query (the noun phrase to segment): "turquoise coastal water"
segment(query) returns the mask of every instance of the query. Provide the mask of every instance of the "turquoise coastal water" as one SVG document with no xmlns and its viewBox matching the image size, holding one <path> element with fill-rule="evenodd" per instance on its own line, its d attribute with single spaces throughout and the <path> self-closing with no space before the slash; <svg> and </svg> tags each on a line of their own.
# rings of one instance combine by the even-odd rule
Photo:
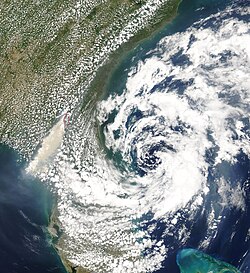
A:
<svg viewBox="0 0 250 273">
<path fill-rule="evenodd" d="M 0 145 L 0 237 L 0 272 L 7 273 L 15 272 L 20 273 L 28 272 L 35 273 L 43 273 L 47 272 L 60 273 L 66 273 L 58 255 L 51 244 L 51 240 L 47 230 L 47 228 L 52 207 L 53 198 L 44 187 L 39 180 L 27 175 L 24 171 L 25 164 L 19 156 L 12 150 L 4 145 Z"/>
<path fill-rule="evenodd" d="M 217 258 L 232 264 L 244 273 L 248 273 L 249 263 L 245 257 L 249 257 L 249 237 L 247 237 L 250 216 L 249 207 L 249 159 L 243 151 L 237 155 L 236 164 L 232 165 L 223 161 L 216 170 L 208 169 L 208 178 L 210 194 L 194 213 L 194 217 L 190 220 L 188 212 L 178 208 L 177 214 L 182 215 L 181 219 L 174 218 L 170 220 L 174 229 L 167 233 L 169 222 L 153 219 L 153 213 L 148 213 L 145 218 L 138 220 L 138 229 L 134 232 L 146 230 L 150 227 L 155 226 L 150 235 L 155 242 L 162 242 L 168 249 L 168 253 L 162 261 L 162 267 L 154 272 L 163 273 L 179 273 L 181 267 L 182 273 L 197 273 L 197 271 L 206 273 L 206 267 L 215 270 L 220 270 L 221 262 L 217 262 Z M 38 180 L 24 173 L 24 164 L 21 160 L 17 163 L 17 155 L 7 147 L 0 146 L 0 182 L 1 192 L 0 221 L 0 265 L 5 273 L 15 272 L 22 273 L 26 272 L 37 273 L 64 273 L 65 271 L 59 257 L 53 247 L 46 229 L 48 224 L 53 198 L 41 184 Z M 177 33 L 184 35 L 186 30 L 196 22 L 220 11 L 229 6 L 241 7 L 248 5 L 248 1 L 227 1 L 183 0 L 179 10 L 179 15 L 172 22 L 148 39 L 144 41 L 133 50 L 126 55 L 114 71 L 103 96 L 104 100 L 111 96 L 122 95 L 127 81 L 130 68 L 135 67 L 138 61 L 142 62 L 155 56 L 159 58 L 161 54 L 156 50 L 157 44 L 161 38 Z M 143 178 L 162 165 L 161 152 L 169 152 L 173 154 L 177 149 L 172 145 L 163 141 L 159 141 L 155 144 L 146 146 L 147 151 L 144 158 L 138 155 L 138 150 L 134 149 L 129 154 L 131 161 L 124 161 L 121 151 L 116 153 L 108 147 L 104 146 L 107 155 L 115 164 L 118 169 L 123 172 L 129 171 Z M 219 199 L 218 186 L 215 182 L 218 177 L 223 178 L 230 182 L 230 187 L 237 191 L 236 179 L 244 191 L 243 198 L 246 206 L 241 210 L 234 206 L 219 208 L 220 202 L 227 202 Z M 153 86 L 150 92 L 164 93 L 163 89 L 167 87 L 173 90 L 181 97 L 187 87 L 192 85 L 192 81 L 186 82 L 166 78 L 158 85 Z M 124 128 L 133 133 L 133 124 L 145 117 L 143 112 L 135 107 L 127 118 Z M 163 116 L 157 120 L 161 126 L 160 132 L 152 126 L 145 127 L 133 140 L 136 144 L 145 132 L 158 137 L 166 127 Z M 188 57 L 180 51 L 177 55 L 172 56 L 171 61 L 175 66 L 189 66 Z M 102 142 L 105 146 L 105 130 L 114 120 L 117 115 L 117 110 L 111 113 L 106 121 L 100 127 Z M 179 117 L 178 123 L 170 128 L 177 135 L 187 133 L 191 126 L 182 122 Z M 206 222 L 213 212 L 221 221 L 216 227 L 217 233 L 208 233 L 210 223 Z M 212 164 L 216 155 L 218 147 L 206 151 L 206 164 Z M 231 12 L 221 20 L 217 18 L 220 23 L 228 17 L 234 17 L 240 20 L 249 20 L 249 16 Z M 225 63 L 234 55 L 229 52 L 225 52 L 219 56 L 221 61 Z M 246 119 L 241 119 L 243 133 L 248 134 L 249 124 Z M 148 255 L 155 250 L 149 247 L 142 252 L 141 256 Z M 201 25 L 204 28 L 213 26 L 214 20 L 210 20 Z M 115 141 L 122 135 L 121 129 L 113 132 Z M 225 97 L 231 103 L 238 103 L 237 97 Z M 199 249 L 215 258 L 208 258 L 208 256 L 190 248 Z M 178 238 L 181 232 L 189 235 L 184 238 Z M 190 40 L 190 46 L 195 40 L 194 34 Z M 146 118 L 155 113 L 147 111 Z M 143 88 L 137 97 L 144 93 Z M 229 270 L 234 268 L 227 265 Z M 233 138 L 238 139 L 236 133 Z M 212 138 L 208 131 L 208 137 Z M 211 66 L 206 67 L 212 70 Z M 139 101 L 143 104 L 143 100 Z"/>
<path fill-rule="evenodd" d="M 121 173 L 131 173 L 143 179 L 159 169 L 164 159 L 163 153 L 175 153 L 177 144 L 173 141 L 169 144 L 170 129 L 164 134 L 164 130 L 168 125 L 177 138 L 181 132 L 185 137 L 185 130 L 191 128 L 186 124 L 181 122 L 181 117 L 177 116 L 178 124 L 174 126 L 169 126 L 164 115 L 157 116 L 157 112 L 163 113 L 167 106 L 162 107 L 161 94 L 177 94 L 180 100 L 188 98 L 190 104 L 195 107 L 192 101 L 185 93 L 186 90 L 190 91 L 195 78 L 182 82 L 182 70 L 192 65 L 188 55 L 184 53 L 197 41 L 197 37 L 202 30 L 212 29 L 216 33 L 224 23 L 233 19 L 238 22 L 248 23 L 250 18 L 249 13 L 240 11 L 249 8 L 249 1 L 227 1 L 183 0 L 179 8 L 178 16 L 164 28 L 126 54 L 119 65 L 115 68 L 103 94 L 103 105 L 100 109 L 105 109 L 104 121 L 100 125 L 100 137 L 107 155 Z M 138 230 L 146 230 L 152 226 L 156 226 L 154 230 L 150 235 L 157 241 L 164 240 L 164 244 L 169 250 L 167 257 L 163 262 L 163 268 L 156 271 L 158 273 L 178 273 L 182 269 L 181 273 L 211 272 L 241 272 L 248 273 L 250 267 L 249 260 L 250 242 L 247 234 L 250 226 L 249 177 L 249 158 L 242 150 L 235 159 L 235 165 L 225 161 L 214 167 L 214 162 L 219 147 L 215 145 L 212 149 L 206 151 L 206 157 L 205 162 L 209 164 L 207 179 L 210 192 L 202 205 L 196 210 L 194 219 L 188 219 L 188 213 L 183 210 L 177 210 L 176 214 L 182 214 L 182 218 L 169 233 L 173 235 L 166 235 L 168 229 L 169 221 L 155 221 L 153 213 L 149 212 L 144 218 L 138 219 Z M 228 181 L 231 188 L 242 188 L 245 206 L 245 210 L 240 210 L 236 207 L 220 208 L 221 201 L 218 190 L 221 185 L 217 184 L 220 179 Z M 219 96 L 219 100 L 226 98 L 227 103 L 235 107 L 239 102 L 236 96 L 231 95 L 229 86 L 221 87 L 225 93 Z M 161 63 L 167 63 L 171 74 L 173 67 L 181 74 L 163 78 L 159 83 L 154 79 L 161 78 Z M 232 54 L 229 50 L 222 50 L 218 57 L 217 66 L 225 67 Z M 209 226 L 208 219 L 213 213 L 218 214 L 218 224 L 215 228 L 214 235 L 208 235 Z M 198 77 L 200 72 L 205 73 L 214 69 L 213 63 L 204 62 L 196 69 Z M 180 50 L 174 55 L 165 57 L 164 51 L 168 52 L 168 47 L 158 42 L 163 38 L 172 51 L 175 46 Z M 199 249 L 205 253 L 193 251 L 188 256 L 187 266 L 181 267 L 186 249 Z M 190 232 L 189 238 L 183 243 L 177 240 L 184 227 Z M 171 43 L 172 36 L 177 36 L 181 40 L 182 34 L 186 40 L 189 33 L 189 43 L 185 44 L 186 48 L 176 39 L 176 44 Z M 244 134 L 249 137 L 249 120 L 245 115 L 244 119 Z M 162 59 L 158 71 L 152 69 L 157 61 Z M 145 250 L 145 256 L 154 251 L 153 247 Z M 208 130 L 208 139 L 213 142 L 212 135 Z M 180 268 L 176 265 L 176 258 L 179 252 L 178 261 Z M 192 53 L 200 58 L 199 51 Z M 224 264 L 224 270 L 222 260 L 234 266 Z M 211 50 L 210 56 L 217 57 Z M 210 84 L 214 89 L 217 83 Z M 151 77 L 151 83 L 145 75 Z M 150 84 L 155 80 L 157 84 Z M 227 34 L 225 29 L 225 36 L 233 34 Z M 203 49 L 207 44 L 202 44 Z M 153 101 L 150 106 L 151 96 Z M 155 183 L 155 178 L 150 183 Z M 154 94 L 158 94 L 159 100 Z M 244 101 L 240 107 L 244 107 Z M 227 196 L 227 202 L 231 197 Z M 210 21 L 205 19 L 211 17 Z M 166 141 L 162 140 L 164 135 Z"/>
<path fill-rule="evenodd" d="M 205 254 L 193 249 L 185 249 L 181 251 L 180 251 L 178 255 L 177 256 L 177 263 L 180 268 L 181 273 L 192 273 L 196 272 L 205 273 L 209 272 L 218 273 L 240 273 L 236 268 L 232 266 L 221 261 L 215 259 Z"/>
</svg>

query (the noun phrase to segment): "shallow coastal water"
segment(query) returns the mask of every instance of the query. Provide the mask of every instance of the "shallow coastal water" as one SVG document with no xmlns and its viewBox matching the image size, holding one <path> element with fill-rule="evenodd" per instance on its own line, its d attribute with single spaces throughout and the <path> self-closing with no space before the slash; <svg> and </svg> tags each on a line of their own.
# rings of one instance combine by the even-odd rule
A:
<svg viewBox="0 0 250 273">
<path fill-rule="evenodd" d="M 113 72 L 105 89 L 98 91 L 104 95 L 94 112 L 75 118 L 75 126 L 70 127 L 60 155 L 52 166 L 52 170 L 46 178 L 53 189 L 57 191 L 59 217 L 65 237 L 61 244 L 71 262 L 92 272 L 143 272 L 180 273 L 175 258 L 181 248 L 198 248 L 216 258 L 221 259 L 241 269 L 242 273 L 248 273 L 249 241 L 249 157 L 247 153 L 247 140 L 249 128 L 244 101 L 237 97 L 232 86 L 225 92 L 210 98 L 206 84 L 199 94 L 206 102 L 199 102 L 191 91 L 194 79 L 184 79 L 194 73 L 189 56 L 194 63 L 197 52 L 201 62 L 197 67 L 197 78 L 205 75 L 203 79 L 221 88 L 226 80 L 216 81 L 218 76 L 228 72 L 225 68 L 228 63 L 236 69 L 238 62 L 237 54 L 241 54 L 242 70 L 240 81 L 244 83 L 244 50 L 235 53 L 237 46 L 232 45 L 232 52 L 222 52 L 216 45 L 222 41 L 214 29 L 218 21 L 218 32 L 235 35 L 222 25 L 224 21 L 237 27 L 236 39 L 240 39 L 249 16 L 242 8 L 248 6 L 248 1 L 225 1 L 183 0 L 177 18 L 127 54 Z M 63 267 L 51 244 L 46 230 L 51 210 L 51 197 L 37 180 L 25 174 L 22 162 L 17 165 L 13 151 L 3 147 L 1 151 L 3 180 L 2 211 L 3 215 L 2 236 L 2 264 L 9 273 L 15 268 L 17 272 L 64 272 Z M 205 49 L 207 33 L 214 39 L 207 40 L 216 50 L 209 55 L 206 51 L 202 57 L 198 51 L 185 54 L 181 47 L 191 48 L 198 39 Z M 183 166 L 178 162 L 181 157 L 189 170 L 184 169 L 185 183 L 174 176 Z M 223 117 L 224 109 L 227 115 L 219 127 L 216 123 L 215 111 Z M 173 173 L 175 184 L 167 177 L 168 171 Z M 191 147 L 187 154 L 183 153 L 175 157 L 175 153 L 185 151 L 186 147 Z M 221 128 L 225 129 L 221 138 L 216 137 Z M 211 128 L 206 128 L 208 119 L 213 120 Z M 170 105 L 160 103 L 168 100 L 176 104 Z M 243 96 L 245 86 L 238 83 Z M 209 100 L 210 104 L 209 112 L 204 110 Z M 186 190 L 180 196 L 178 190 L 182 187 Z M 214 73 L 215 63 L 221 69 Z M 169 166 L 176 164 L 175 168 L 164 168 L 170 162 Z M 94 126 L 99 127 L 98 139 Z M 150 102 L 155 107 L 148 107 L 145 102 Z M 125 92 L 131 87 L 130 97 Z M 202 29 L 212 30 L 202 34 Z M 224 150 L 219 159 L 219 149 Z M 207 131 L 199 127 L 199 121 Z M 183 107 L 190 117 L 182 112 Z M 167 70 L 172 76 L 164 75 Z M 236 109 L 231 116 L 232 107 Z M 139 93 L 132 94 L 137 88 Z M 207 71 L 211 71 L 211 80 Z M 129 83 L 138 74 L 137 79 Z M 175 117 L 175 108 L 179 111 Z M 231 6 L 232 10 L 224 10 Z M 170 51 L 169 56 L 163 54 Z M 143 70 L 149 60 L 149 65 Z M 180 72 L 175 75 L 175 69 Z M 146 126 L 140 126 L 145 121 Z"/>
<path fill-rule="evenodd" d="M 224 93 L 219 95 L 219 100 L 224 101 L 231 106 L 238 106 L 243 109 L 248 109 L 235 93 L 222 77 L 227 72 L 222 70 L 227 65 L 233 45 L 233 40 L 228 48 L 221 42 L 223 38 L 234 34 L 226 28 L 220 31 L 220 27 L 234 20 L 234 27 L 237 23 L 246 25 L 249 21 L 249 3 L 245 1 L 188 1 L 182 1 L 179 10 L 179 14 L 170 24 L 130 52 L 116 68 L 105 90 L 100 107 L 101 111 L 99 118 L 100 124 L 100 140 L 108 157 L 122 173 L 133 173 L 144 181 L 141 185 L 142 190 L 150 184 L 163 185 L 157 181 L 157 172 L 163 164 L 176 164 L 174 156 L 172 161 L 165 161 L 164 153 L 172 153 L 179 152 L 179 133 L 184 138 L 189 125 L 182 121 L 182 110 L 172 110 L 167 112 L 166 108 L 173 106 L 166 101 L 174 99 L 169 94 L 177 95 L 173 108 L 187 98 L 192 108 L 199 107 L 199 116 L 203 110 L 198 106 L 207 95 L 204 106 L 209 103 L 209 93 L 220 85 L 216 80 L 217 76 L 222 79 L 220 88 Z M 174 221 L 163 219 L 169 217 L 167 207 L 162 220 L 156 220 L 154 216 L 164 206 L 173 208 L 167 202 L 158 207 L 152 202 L 150 209 L 154 209 L 154 213 L 147 215 L 140 219 L 143 223 L 140 228 L 145 231 L 155 226 L 149 236 L 159 242 L 163 240 L 168 252 L 165 259 L 162 263 L 163 267 L 155 272 L 179 273 L 179 269 L 176 263 L 176 255 L 181 248 L 199 248 L 214 257 L 231 263 L 243 272 L 249 272 L 249 262 L 247 258 L 250 249 L 249 240 L 250 213 L 249 208 L 249 155 L 247 150 L 243 151 L 240 149 L 231 162 L 225 158 L 218 165 L 214 162 L 221 148 L 218 142 L 216 146 L 208 148 L 204 157 L 209 167 L 205 171 L 206 175 L 206 183 L 202 187 L 208 186 L 208 192 L 204 191 L 203 200 L 200 205 L 191 206 L 191 216 L 185 209 L 185 204 L 181 210 L 177 198 L 173 200 L 169 197 L 176 206 L 174 214 L 178 217 Z M 196 97 L 190 97 L 190 91 L 196 79 L 191 77 L 194 68 L 196 78 L 202 76 L 200 80 L 206 82 L 199 93 L 201 97 L 200 101 L 196 106 Z M 245 137 L 249 140 L 249 122 L 246 112 L 240 114 L 244 124 Z M 197 40 L 202 44 L 189 54 L 189 50 Z M 171 123 L 174 116 L 174 111 L 178 113 L 176 117 L 179 122 L 175 127 Z M 191 169 L 181 178 L 190 182 L 187 178 L 191 173 Z M 173 194 L 180 183 L 173 183 L 175 187 L 169 189 Z M 209 142 L 216 135 L 207 131 Z M 166 167 L 164 174 L 160 175 L 159 182 L 171 168 Z M 145 256 L 154 251 L 153 247 L 145 250 Z M 222 57 L 216 63 L 211 59 L 217 55 Z M 181 242 L 180 235 L 186 232 L 187 238 Z M 217 75 L 210 76 L 206 69 L 212 74 L 217 65 Z M 235 196 L 225 192 L 230 189 L 235 192 Z M 211 90 L 207 93 L 206 84 L 211 84 Z M 250 91 L 248 83 L 244 87 L 246 93 Z M 199 59 L 200 63 L 195 67 L 195 58 Z M 228 81 L 235 81 L 228 73 Z M 178 172 L 181 165 L 177 165 L 174 171 Z M 218 47 L 214 46 L 213 39 L 217 40 Z M 147 186 L 143 185 L 148 178 L 150 182 Z M 233 122 L 236 117 L 232 115 L 229 119 Z M 169 122 L 171 126 L 171 131 L 166 129 Z M 169 77 L 166 76 L 164 70 L 169 71 Z M 204 28 L 204 36 L 199 36 Z M 162 192 L 158 191 L 160 201 Z M 200 140 L 205 144 L 206 138 Z M 226 193 L 223 198 L 218 195 Z M 153 179 L 149 178 L 154 171 Z M 169 228 L 173 222 L 175 227 Z M 194 85 L 198 92 L 199 86 Z M 143 203 L 144 196 L 139 200 Z M 215 32 L 205 32 L 211 29 Z M 216 32 L 221 32 L 216 38 Z M 234 139 L 240 139 L 235 134 Z M 185 39 L 190 41 L 181 43 Z M 165 98 L 166 105 L 162 104 Z M 187 148 L 180 145 L 181 149 Z M 192 158 L 192 152 L 188 156 Z M 198 182 L 195 186 L 200 187 Z M 239 83 L 238 88 L 242 90 Z"/>
<path fill-rule="evenodd" d="M 52 207 L 52 197 L 44 186 L 40 181 L 29 175 L 24 172 L 24 163 L 20 157 L 12 150 L 6 146 L 0 145 L 0 237 L 0 271 L 6 273 L 16 272 L 21 273 L 31 272 L 42 273 L 48 272 L 55 273 L 66 273 L 61 261 L 52 244 L 47 229 L 49 223 L 49 219 Z"/>
</svg>

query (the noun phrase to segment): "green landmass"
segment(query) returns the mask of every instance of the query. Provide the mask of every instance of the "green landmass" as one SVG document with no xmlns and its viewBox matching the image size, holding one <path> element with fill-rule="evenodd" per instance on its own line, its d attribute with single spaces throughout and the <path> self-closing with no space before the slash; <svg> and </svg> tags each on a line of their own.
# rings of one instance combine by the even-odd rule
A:
<svg viewBox="0 0 250 273">
<path fill-rule="evenodd" d="M 45 0 L 34 1 L 28 0 L 13 1 L 3 0 L 0 4 L 0 61 L 1 65 L 0 92 L 0 141 L 10 145 L 30 159 L 35 149 L 48 130 L 54 123 L 57 115 L 64 109 L 80 100 L 89 80 L 100 66 L 102 61 L 95 58 L 98 51 L 112 41 L 112 38 L 118 35 L 126 24 L 132 20 L 135 12 L 143 5 L 145 1 L 133 0 L 110 0 L 104 1 L 98 0 L 82 2 L 79 6 L 80 0 L 57 0 L 53 1 Z"/>
<path fill-rule="evenodd" d="M 22 0 L 18 1 L 2 0 L 0 4 L 0 70 L 1 74 L 0 83 L 0 142 L 5 143 L 14 148 L 29 160 L 41 141 L 53 125 L 59 115 L 65 108 L 69 108 L 82 102 L 82 110 L 85 110 L 86 102 L 92 106 L 102 97 L 104 89 L 102 84 L 107 84 L 112 71 L 124 56 L 144 39 L 148 38 L 175 17 L 180 0 L 168 0 L 149 21 L 145 27 L 137 32 L 132 38 L 107 58 L 96 59 L 96 54 L 117 36 L 129 22 L 137 17 L 136 12 L 148 1 L 144 0 L 103 0 L 88 1 L 83 5 L 76 5 L 80 0 L 56 0 L 52 1 L 46 0 Z M 68 261 L 65 249 L 64 235 L 60 227 L 56 207 L 52 212 L 48 229 L 51 235 L 54 244 L 68 272 L 89 273 L 87 269 L 77 267 Z M 105 249 L 113 254 L 119 255 L 119 250 Z M 89 89 L 89 81 L 95 79 Z M 104 60 L 107 62 L 100 68 Z"/>
</svg>

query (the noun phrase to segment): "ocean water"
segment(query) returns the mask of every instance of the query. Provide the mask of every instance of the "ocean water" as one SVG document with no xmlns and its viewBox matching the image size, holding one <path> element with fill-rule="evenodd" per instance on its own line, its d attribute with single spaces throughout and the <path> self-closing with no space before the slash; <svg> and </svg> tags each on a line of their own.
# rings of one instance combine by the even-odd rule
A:
<svg viewBox="0 0 250 273">
<path fill-rule="evenodd" d="M 243 273 L 249 273 L 250 228 L 249 139 L 249 92 L 247 48 L 249 33 L 249 1 L 228 1 L 182 0 L 177 18 L 122 57 L 114 71 L 93 114 L 76 118 L 64 143 L 62 149 L 46 179 L 57 194 L 59 219 L 62 224 L 68 256 L 71 262 L 86 268 L 95 273 L 114 272 L 140 273 L 145 272 L 180 273 L 175 258 L 182 248 L 195 248 L 235 266 Z M 0 265 L 4 272 L 64 272 L 61 262 L 52 245 L 46 230 L 53 199 L 40 181 L 25 173 L 24 163 L 18 163 L 15 153 L 3 145 L 0 150 L 1 207 L 0 244 Z M 96 122 L 99 129 L 98 136 L 93 128 Z"/>
<path fill-rule="evenodd" d="M 185 0 L 180 5 L 178 15 L 173 21 L 160 31 L 127 54 L 116 68 L 111 79 L 106 88 L 100 108 L 100 133 L 102 142 L 109 158 L 121 172 L 128 172 L 133 173 L 142 178 L 146 177 L 159 188 L 162 183 L 155 181 L 162 178 L 172 168 L 166 168 L 159 178 L 156 174 L 162 164 L 176 164 L 174 156 L 171 161 L 165 161 L 164 153 L 174 153 L 181 149 L 186 149 L 186 145 L 192 145 L 191 141 L 179 147 L 179 132 L 185 138 L 185 132 L 190 126 L 191 122 L 181 122 L 183 111 L 176 110 L 177 114 L 166 110 L 171 104 L 166 102 L 174 98 L 168 94 L 174 94 L 177 98 L 172 107 L 185 107 L 185 105 L 179 106 L 177 101 L 183 102 L 187 97 L 192 109 L 198 107 L 200 115 L 203 110 L 199 107 L 205 97 L 204 106 L 209 103 L 209 91 L 206 84 L 195 86 L 195 77 L 206 76 L 200 78 L 212 88 L 223 90 L 218 96 L 219 100 L 233 107 L 238 107 L 246 110 L 245 114 L 241 113 L 238 118 L 244 121 L 244 131 L 249 147 L 249 103 L 241 102 L 240 91 L 242 87 L 238 85 L 239 93 L 233 91 L 223 78 L 221 84 L 215 80 L 226 74 L 229 82 L 234 80 L 228 72 L 224 71 L 233 51 L 233 42 L 225 46 L 222 41 L 224 37 L 232 35 L 236 22 L 249 23 L 249 1 L 223 1 Z M 153 230 L 149 236 L 158 242 L 163 241 L 168 250 L 166 257 L 162 262 L 162 268 L 153 272 L 170 273 L 178 273 L 179 269 L 176 263 L 176 257 L 180 249 L 187 248 L 200 249 L 213 257 L 230 263 L 245 273 L 249 272 L 250 268 L 249 259 L 250 243 L 249 234 L 250 222 L 249 181 L 250 167 L 249 156 L 242 146 L 234 156 L 233 162 L 225 158 L 215 165 L 216 158 L 220 149 L 220 142 L 206 149 L 205 155 L 206 169 L 206 185 L 209 189 L 209 193 L 204 192 L 202 204 L 190 209 L 194 214 L 188 212 L 185 208 L 176 207 L 174 214 L 181 215 L 180 219 L 176 220 L 173 228 L 169 228 L 172 222 L 164 219 L 169 217 L 167 209 L 161 220 L 155 219 L 154 215 L 160 207 L 156 207 L 155 212 L 147 214 L 142 220 L 140 227 L 144 231 Z M 238 197 L 228 194 L 221 198 L 222 181 L 226 181 L 227 187 L 236 193 L 239 188 L 241 192 Z M 200 102 L 190 103 L 198 98 L 190 96 L 190 91 L 194 85 L 195 89 L 204 88 L 199 94 L 202 98 Z M 226 28 L 221 31 L 220 27 L 234 19 L 231 32 Z M 197 47 L 190 55 L 188 51 L 198 39 L 202 47 Z M 215 134 L 211 133 L 209 127 L 207 133 L 207 139 L 215 143 Z M 186 176 L 193 176 L 191 167 L 181 179 L 189 181 Z M 213 36 L 217 31 L 221 33 L 215 38 L 207 39 L 207 44 L 202 42 L 209 35 Z M 145 257 L 154 251 L 154 246 L 145 249 Z M 219 53 L 220 57 L 215 63 L 210 57 Z M 179 239 L 186 230 L 188 234 L 186 239 Z M 234 115 L 229 115 L 226 119 L 233 123 Z M 171 126 L 171 131 L 164 129 L 173 122 L 176 127 Z M 171 120 L 170 115 L 179 120 L 177 124 Z M 239 141 L 240 135 L 235 134 L 231 137 Z M 199 58 L 200 66 L 192 65 Z M 178 172 L 181 165 L 177 165 L 173 172 Z M 212 39 L 217 39 L 218 48 L 213 43 Z M 239 205 L 231 203 L 235 197 Z M 212 28 L 213 34 L 205 31 Z M 198 37 L 204 29 L 204 36 Z M 148 177 L 155 172 L 152 180 Z M 240 67 L 235 63 L 235 71 Z M 169 75 L 164 76 L 165 71 L 169 71 Z M 197 72 L 193 78 L 193 69 Z M 249 93 L 249 82 L 246 87 Z M 212 69 L 217 69 L 215 75 Z M 177 140 L 171 138 L 171 133 Z M 161 103 L 165 98 L 166 104 Z M 179 182 L 173 186 L 178 187 Z M 189 58 L 193 53 L 193 59 Z M 222 113 L 218 112 L 218 118 Z M 191 151 L 188 157 L 192 157 Z M 199 187 L 199 183 L 193 186 Z M 206 139 L 200 140 L 205 143 Z M 178 204 L 176 200 L 171 201 Z M 163 201 L 162 206 L 166 205 Z"/>
<path fill-rule="evenodd" d="M 47 232 L 47 228 L 52 207 L 52 197 L 48 192 L 40 181 L 29 175 L 24 172 L 24 163 L 20 157 L 12 150 L 4 145 L 0 145 L 0 237 L 0 272 L 5 273 L 23 273 L 27 272 L 36 273 L 43 273 L 47 272 L 62 273 L 66 272 L 56 252 L 51 243 L 51 239 Z"/>
</svg>

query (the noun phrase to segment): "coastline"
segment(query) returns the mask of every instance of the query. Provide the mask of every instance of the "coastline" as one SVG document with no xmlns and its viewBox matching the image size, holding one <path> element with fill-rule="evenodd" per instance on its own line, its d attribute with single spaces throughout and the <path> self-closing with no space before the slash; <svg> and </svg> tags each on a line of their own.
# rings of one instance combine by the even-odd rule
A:
<svg viewBox="0 0 250 273">
<path fill-rule="evenodd" d="M 67 257 L 65 257 L 62 250 L 58 248 L 57 249 L 58 253 L 60 256 L 62 261 L 65 266 L 66 270 L 71 273 L 86 273 L 90 272 L 83 268 L 79 267 L 74 267 L 74 265 L 68 261 L 67 262 Z M 117 59 L 114 59 L 113 62 L 115 65 L 115 67 L 112 67 L 112 65 L 110 65 L 110 70 L 106 72 L 105 69 L 103 69 L 107 76 L 108 75 L 112 74 L 112 71 L 116 69 L 119 64 L 119 59 L 117 62 Z M 104 77 L 105 87 L 106 88 L 108 83 L 110 79 L 109 77 Z M 99 89 L 97 89 L 92 92 L 96 91 L 96 92 L 101 96 L 106 94 L 99 94 L 101 93 Z M 123 56 L 119 56 L 119 54 L 117 54 L 118 58 L 124 59 L 122 58 L 129 52 L 125 52 Z M 100 85 L 102 81 L 95 79 L 94 81 L 98 80 L 97 81 L 97 86 L 99 83 Z M 95 100 L 91 101 L 92 105 L 95 105 Z M 111 60 L 106 63 L 112 63 L 112 60 Z M 55 213 L 55 220 L 56 222 L 56 217 L 57 215 Z M 95 96 L 95 98 L 97 97 L 98 99 L 98 96 Z M 116 54 L 112 54 L 112 56 L 114 55 Z M 119 51 L 119 50 L 120 49 L 116 50 Z M 105 64 L 104 67 L 106 66 Z M 101 70 L 103 67 L 100 69 Z M 99 70 L 98 72 L 100 72 Z M 93 272 L 92 270 L 91 272 Z M 137 46 L 137 43 L 136 44 Z M 103 89 L 103 86 L 102 87 Z M 62 239 L 63 241 L 63 238 Z"/>
<path fill-rule="evenodd" d="M 90 85 L 90 87 L 87 92 L 82 103 L 81 112 L 83 112 L 88 107 L 90 107 L 105 96 L 107 87 L 113 73 L 119 65 L 128 55 L 132 53 L 134 49 L 144 41 L 147 40 L 161 32 L 178 14 L 179 5 L 181 4 L 182 0 L 170 0 L 159 10 L 157 15 L 147 27 L 137 33 L 128 41 L 123 44 L 116 50 L 110 54 L 106 63 L 98 69 L 95 78 Z M 63 237 L 63 233 L 61 230 L 61 225 L 58 218 L 56 200 L 51 212 L 50 219 L 48 227 L 48 231 L 52 240 L 52 244 L 59 256 L 65 268 L 66 272 L 71 273 L 94 273 L 94 272 L 80 266 L 76 266 L 68 260 L 63 250 L 64 241 Z M 97 136 L 99 139 L 99 134 L 97 129 Z"/>
<path fill-rule="evenodd" d="M 142 42 L 147 40 L 161 32 L 164 28 L 174 20 L 178 14 L 179 6 L 183 0 L 169 0 L 159 11 L 157 17 L 153 19 L 148 26 L 138 32 L 126 42 L 123 44 L 116 50 L 110 54 L 106 62 L 97 70 L 96 75 L 85 95 L 82 103 L 81 112 L 83 112 L 86 106 L 89 106 L 89 102 L 95 102 L 101 100 L 105 95 L 107 86 L 113 73 L 124 59 L 131 54 L 133 50 L 137 48 Z"/>
<path fill-rule="evenodd" d="M 59 240 L 63 240 L 61 236 L 63 235 L 63 234 L 60 227 L 61 225 L 58 218 L 58 212 L 56 203 L 55 202 L 51 211 L 48 228 L 47 229 L 52 241 L 52 244 L 56 252 L 60 258 L 62 263 L 64 266 L 66 272 L 69 273 L 92 273 L 89 271 L 79 266 L 74 266 L 67 258 L 63 252 L 63 250 L 61 246 L 60 245 Z"/>
</svg>

